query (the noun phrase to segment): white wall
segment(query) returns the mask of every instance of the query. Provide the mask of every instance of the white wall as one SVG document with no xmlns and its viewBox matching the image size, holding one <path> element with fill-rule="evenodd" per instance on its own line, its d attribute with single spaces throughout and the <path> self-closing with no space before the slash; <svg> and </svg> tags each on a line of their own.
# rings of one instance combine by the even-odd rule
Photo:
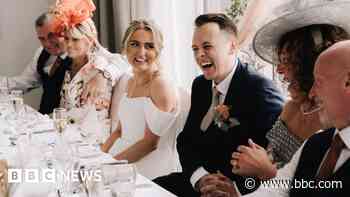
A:
<svg viewBox="0 0 350 197">
<path fill-rule="evenodd" d="M 7 0 L 2 2 L 0 9 L 0 75 L 14 76 L 20 73 L 31 59 L 36 49 L 39 45 L 39 43 L 35 35 L 34 22 L 37 16 L 38 16 L 43 12 L 47 10 L 49 5 L 48 0 Z M 41 90 L 37 89 L 29 93 L 25 97 L 25 103 L 29 104 L 37 108 L 40 100 Z"/>
</svg>

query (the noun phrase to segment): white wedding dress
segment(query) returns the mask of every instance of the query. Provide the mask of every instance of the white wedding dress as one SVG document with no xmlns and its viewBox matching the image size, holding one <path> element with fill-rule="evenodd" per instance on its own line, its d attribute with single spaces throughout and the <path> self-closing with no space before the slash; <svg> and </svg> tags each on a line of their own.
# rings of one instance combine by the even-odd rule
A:
<svg viewBox="0 0 350 197">
<path fill-rule="evenodd" d="M 166 175 L 172 172 L 179 171 L 180 165 L 178 155 L 176 148 L 176 137 L 179 131 L 181 131 L 183 126 L 184 121 L 181 117 L 182 112 L 187 110 L 181 110 L 180 107 L 172 112 L 167 112 L 161 111 L 157 108 L 149 97 L 140 97 L 128 98 L 126 91 L 126 87 L 123 87 L 116 91 L 121 91 L 119 100 L 117 113 L 122 129 L 122 134 L 121 138 L 117 139 L 110 150 L 111 154 L 115 155 L 123 151 L 143 138 L 146 125 L 155 135 L 160 136 L 160 139 L 157 148 L 140 160 L 135 163 L 139 173 L 148 178 L 153 179 L 157 177 Z M 123 82 L 118 85 L 126 86 L 127 82 Z M 126 76 L 122 77 L 124 81 Z M 115 102 L 114 97 L 112 103 Z M 130 75 L 126 78 L 129 79 Z"/>
</svg>

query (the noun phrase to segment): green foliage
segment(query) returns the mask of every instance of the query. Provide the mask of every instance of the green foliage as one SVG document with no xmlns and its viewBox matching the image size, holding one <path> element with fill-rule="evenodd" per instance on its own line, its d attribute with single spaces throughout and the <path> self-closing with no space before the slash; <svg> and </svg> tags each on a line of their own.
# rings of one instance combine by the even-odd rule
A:
<svg viewBox="0 0 350 197">
<path fill-rule="evenodd" d="M 240 18 L 243 14 L 245 9 L 246 9 L 248 2 L 248 0 L 231 0 L 231 4 L 230 8 L 227 9 L 227 15 L 229 15 L 235 23 L 239 23 L 238 22 Z"/>
</svg>

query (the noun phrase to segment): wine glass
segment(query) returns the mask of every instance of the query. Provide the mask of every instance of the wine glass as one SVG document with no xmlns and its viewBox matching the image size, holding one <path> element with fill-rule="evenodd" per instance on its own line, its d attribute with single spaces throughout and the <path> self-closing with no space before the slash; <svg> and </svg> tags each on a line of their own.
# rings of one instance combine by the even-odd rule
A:
<svg viewBox="0 0 350 197">
<path fill-rule="evenodd" d="M 86 142 L 94 148 L 94 151 L 99 151 L 100 149 L 100 145 L 103 143 L 100 135 L 98 135 L 97 131 L 91 131 L 86 133 L 85 132 L 85 136 Z"/>
<path fill-rule="evenodd" d="M 7 98 L 9 94 L 8 78 L 6 77 L 4 78 L 0 78 L 0 96 L 2 100 L 4 97 Z"/>
<path fill-rule="evenodd" d="M 0 86 L 0 96 L 1 102 L 3 102 L 7 100 L 9 95 L 9 91 L 8 87 L 4 86 L 3 87 L 1 83 Z"/>
<path fill-rule="evenodd" d="M 14 127 L 9 127 L 5 129 L 4 132 L 4 133 L 9 135 L 8 139 L 10 140 L 10 145 L 8 146 L 16 146 L 17 144 L 16 142 L 19 137 L 19 134 Z"/>
<path fill-rule="evenodd" d="M 55 126 L 58 132 L 58 133 L 62 134 L 62 133 L 66 127 L 68 121 L 67 110 L 64 108 L 55 108 L 53 111 L 53 118 Z"/>
<path fill-rule="evenodd" d="M 89 173 L 93 175 L 90 179 L 89 179 L 81 180 L 83 179 L 82 175 L 80 178 L 85 189 L 84 189 L 88 195 L 88 197 L 99 197 L 104 195 L 104 185 L 102 175 L 101 165 L 97 164 L 93 164 L 88 166 L 87 165 L 86 173 Z"/>
</svg>

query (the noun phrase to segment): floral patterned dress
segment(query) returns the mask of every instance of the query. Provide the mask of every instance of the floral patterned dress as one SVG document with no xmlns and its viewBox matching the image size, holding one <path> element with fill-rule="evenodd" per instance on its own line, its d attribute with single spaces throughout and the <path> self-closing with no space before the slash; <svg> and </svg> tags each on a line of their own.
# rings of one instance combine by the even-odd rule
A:
<svg viewBox="0 0 350 197">
<path fill-rule="evenodd" d="M 62 87 L 61 94 L 61 98 L 60 107 L 66 108 L 68 112 L 73 110 L 75 113 L 68 114 L 70 115 L 74 114 L 72 118 L 78 122 L 83 119 L 85 114 L 90 113 L 86 109 L 96 111 L 96 122 L 89 122 L 90 125 L 96 125 L 100 124 L 102 129 L 101 133 L 98 135 L 102 137 L 102 140 L 107 138 L 109 135 L 111 126 L 109 114 L 112 92 L 112 81 L 108 80 L 107 88 L 103 89 L 101 95 L 97 98 L 95 102 L 89 100 L 83 104 L 81 102 L 81 97 L 84 88 L 87 84 L 98 72 L 94 63 L 95 62 L 104 62 L 100 60 L 103 57 L 99 57 L 99 61 L 90 61 L 86 64 L 72 77 L 71 71 L 66 71 Z"/>
</svg>

